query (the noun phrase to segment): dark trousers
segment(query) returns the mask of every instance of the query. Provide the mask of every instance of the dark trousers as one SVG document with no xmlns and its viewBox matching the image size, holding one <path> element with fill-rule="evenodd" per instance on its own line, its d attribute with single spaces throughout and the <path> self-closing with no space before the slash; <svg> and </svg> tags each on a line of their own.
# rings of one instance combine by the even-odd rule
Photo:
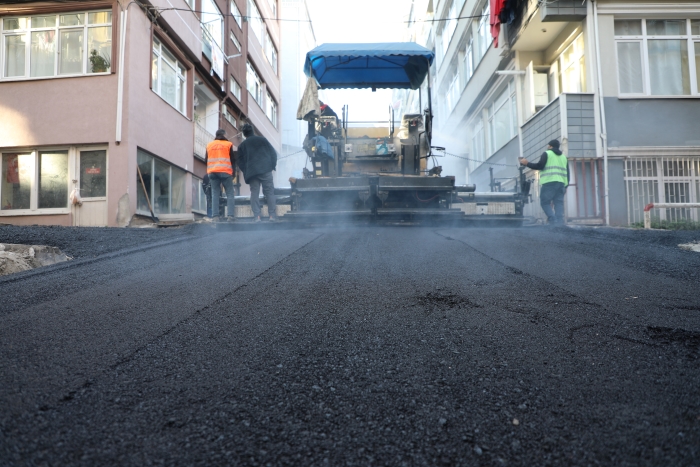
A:
<svg viewBox="0 0 700 467">
<path fill-rule="evenodd" d="M 213 217 L 219 217 L 219 207 L 222 185 L 226 192 L 227 200 L 228 216 L 233 217 L 235 216 L 235 202 L 233 180 L 233 176 L 222 172 L 214 172 L 209 174 L 209 179 L 211 184 L 212 202 L 212 210 Z"/>
<path fill-rule="evenodd" d="M 560 182 L 550 182 L 542 185 L 540 189 L 540 203 L 542 208 L 548 219 L 549 223 L 564 223 L 564 197 L 566 188 L 564 184 Z M 553 203 L 554 208 L 551 207 Z"/>
<path fill-rule="evenodd" d="M 252 177 L 249 182 L 251 193 L 250 202 L 254 217 L 260 216 L 261 210 L 259 199 L 260 187 L 262 185 L 263 194 L 267 200 L 268 212 L 271 217 L 276 217 L 276 200 L 274 190 L 273 176 L 272 171 Z"/>
</svg>

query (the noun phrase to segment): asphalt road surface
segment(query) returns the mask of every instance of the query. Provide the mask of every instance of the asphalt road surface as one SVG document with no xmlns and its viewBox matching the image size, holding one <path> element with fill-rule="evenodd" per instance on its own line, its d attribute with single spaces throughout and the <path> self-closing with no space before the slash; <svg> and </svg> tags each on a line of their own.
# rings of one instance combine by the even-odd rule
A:
<svg viewBox="0 0 700 467">
<path fill-rule="evenodd" d="M 200 465 L 391 466 L 438 465 L 579 466 L 700 466 L 700 253 L 679 250 L 675 244 L 694 235 L 621 230 L 556 228 L 477 229 L 373 227 L 224 232 L 205 226 L 154 243 L 0 280 L 0 465 Z"/>
</svg>

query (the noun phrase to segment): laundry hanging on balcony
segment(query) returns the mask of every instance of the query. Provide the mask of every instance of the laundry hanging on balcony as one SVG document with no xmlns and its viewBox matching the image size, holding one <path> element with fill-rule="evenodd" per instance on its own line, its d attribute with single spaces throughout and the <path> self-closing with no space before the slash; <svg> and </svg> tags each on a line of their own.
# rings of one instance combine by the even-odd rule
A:
<svg viewBox="0 0 700 467">
<path fill-rule="evenodd" d="M 490 18 L 491 34 L 494 40 L 494 47 L 498 49 L 498 39 L 500 32 L 500 27 L 501 23 L 500 14 L 504 8 L 506 4 L 506 0 L 490 0 Z"/>
</svg>

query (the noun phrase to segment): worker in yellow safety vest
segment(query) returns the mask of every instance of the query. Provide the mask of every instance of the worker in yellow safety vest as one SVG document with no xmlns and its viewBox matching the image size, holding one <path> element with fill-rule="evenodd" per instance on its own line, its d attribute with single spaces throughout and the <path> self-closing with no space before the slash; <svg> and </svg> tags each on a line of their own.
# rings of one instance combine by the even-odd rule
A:
<svg viewBox="0 0 700 467">
<path fill-rule="evenodd" d="M 227 140 L 224 129 L 218 129 L 214 140 L 207 145 L 205 159 L 208 177 L 211 184 L 212 204 L 212 217 L 214 221 L 219 220 L 219 202 L 221 195 L 221 187 L 223 186 L 227 196 L 227 213 L 226 220 L 233 221 L 235 216 L 235 203 L 233 177 L 235 163 L 234 148 L 233 143 Z"/>
<path fill-rule="evenodd" d="M 547 216 L 549 224 L 564 224 L 564 198 L 569 182 L 569 171 L 567 158 L 560 149 L 560 145 L 559 141 L 555 139 L 548 143 L 547 151 L 541 155 L 539 162 L 533 163 L 524 158 L 519 158 L 519 163 L 532 169 L 540 171 L 540 203 L 543 210 Z"/>
</svg>

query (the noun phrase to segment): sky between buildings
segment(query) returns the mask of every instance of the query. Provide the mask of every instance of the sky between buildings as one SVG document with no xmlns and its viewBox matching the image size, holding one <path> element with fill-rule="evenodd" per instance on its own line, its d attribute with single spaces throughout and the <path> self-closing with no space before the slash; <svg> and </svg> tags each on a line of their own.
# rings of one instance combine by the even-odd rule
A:
<svg viewBox="0 0 700 467">
<path fill-rule="evenodd" d="M 407 26 L 405 22 L 408 17 L 412 0 L 306 0 L 318 45 L 326 43 L 351 43 L 400 42 L 406 40 Z M 378 90 L 374 93 L 370 90 L 328 90 L 322 94 L 322 99 L 340 115 L 343 105 L 349 105 L 349 121 L 362 121 L 389 120 L 389 107 L 392 102 L 390 90 Z"/>
</svg>

